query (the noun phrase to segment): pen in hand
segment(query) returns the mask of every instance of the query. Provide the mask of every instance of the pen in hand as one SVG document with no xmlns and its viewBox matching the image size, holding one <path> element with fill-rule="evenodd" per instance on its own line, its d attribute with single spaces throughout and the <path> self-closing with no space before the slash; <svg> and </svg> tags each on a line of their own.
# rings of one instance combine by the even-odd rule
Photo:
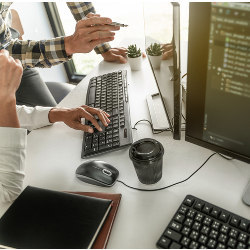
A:
<svg viewBox="0 0 250 250">
<path fill-rule="evenodd" d="M 113 22 L 107 25 L 115 26 L 124 27 L 128 27 L 128 25 L 119 23 L 117 22 Z"/>
</svg>

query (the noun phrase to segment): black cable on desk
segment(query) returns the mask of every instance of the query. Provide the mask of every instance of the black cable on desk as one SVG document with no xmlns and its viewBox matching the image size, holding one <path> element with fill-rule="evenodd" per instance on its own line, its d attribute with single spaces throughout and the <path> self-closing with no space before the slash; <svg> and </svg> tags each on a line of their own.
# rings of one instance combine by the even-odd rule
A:
<svg viewBox="0 0 250 250">
<path fill-rule="evenodd" d="M 169 128 L 155 132 L 154 133 L 153 125 L 149 120 L 145 119 L 140 119 L 142 120 L 137 121 L 134 126 L 134 127 L 131 128 L 137 130 L 137 128 L 135 126 L 139 123 L 143 121 L 145 121 L 149 123 L 151 127 L 152 133 L 155 134 L 159 134 L 166 131 L 171 131 L 171 129 Z"/>
<path fill-rule="evenodd" d="M 169 188 L 176 185 L 180 184 L 188 180 L 196 173 L 207 163 L 209 159 L 213 157 L 213 156 L 217 154 L 218 153 L 215 153 L 211 154 L 199 168 L 193 172 L 190 176 L 183 180 L 172 184 L 161 188 L 153 189 L 146 189 L 136 188 L 128 185 L 122 181 L 121 180 L 117 180 L 117 182 L 119 182 L 128 187 L 135 190 L 142 191 L 158 191 Z"/>
</svg>

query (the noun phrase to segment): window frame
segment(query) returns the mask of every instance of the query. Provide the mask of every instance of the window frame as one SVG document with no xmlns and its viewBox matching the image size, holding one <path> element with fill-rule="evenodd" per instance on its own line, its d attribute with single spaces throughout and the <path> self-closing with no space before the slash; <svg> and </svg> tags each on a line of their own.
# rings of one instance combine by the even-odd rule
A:
<svg viewBox="0 0 250 250">
<path fill-rule="evenodd" d="M 57 37 L 65 36 L 65 33 L 64 28 L 62 23 L 61 18 L 59 14 L 58 9 L 56 5 L 56 2 L 44 2 L 44 6 L 49 19 L 50 24 L 54 35 Z M 76 69 L 73 60 L 67 61 L 69 62 L 64 63 L 64 65 L 69 81 L 75 83 L 79 83 L 86 75 L 76 73 Z"/>
</svg>

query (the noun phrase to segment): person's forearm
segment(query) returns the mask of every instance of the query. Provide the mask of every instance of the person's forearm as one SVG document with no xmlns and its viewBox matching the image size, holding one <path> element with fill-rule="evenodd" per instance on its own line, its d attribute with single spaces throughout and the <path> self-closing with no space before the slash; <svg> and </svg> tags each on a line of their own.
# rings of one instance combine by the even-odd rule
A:
<svg viewBox="0 0 250 250">
<path fill-rule="evenodd" d="M 30 131 L 43 127 L 50 125 L 52 124 L 49 121 L 48 115 L 52 107 L 44 107 L 38 106 L 34 107 L 20 106 L 19 105 L 15 108 L 17 108 L 17 113 L 21 128 L 25 128 Z"/>
<path fill-rule="evenodd" d="M 66 53 L 65 48 L 64 37 L 58 37 L 48 40 L 35 41 L 31 40 L 12 40 L 12 43 L 6 48 L 11 56 L 15 59 L 19 59 L 21 62 L 24 68 L 29 67 L 49 68 L 56 65 L 66 62 L 72 58 Z"/>
<path fill-rule="evenodd" d="M 8 127 L 19 128 L 20 126 L 19 121 L 17 116 L 16 107 L 16 101 L 14 97 L 0 97 L 0 111 L 1 109 L 0 116 L 0 127 Z"/>
</svg>

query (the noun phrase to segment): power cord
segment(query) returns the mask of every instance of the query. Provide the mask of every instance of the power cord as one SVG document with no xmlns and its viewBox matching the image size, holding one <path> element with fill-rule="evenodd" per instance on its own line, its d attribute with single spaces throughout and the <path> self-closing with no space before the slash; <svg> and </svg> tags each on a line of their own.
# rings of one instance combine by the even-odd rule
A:
<svg viewBox="0 0 250 250">
<path fill-rule="evenodd" d="M 211 154 L 199 168 L 193 172 L 190 176 L 183 180 L 172 184 L 161 188 L 153 189 L 146 189 L 136 188 L 128 185 L 122 181 L 121 180 L 117 180 L 117 182 L 119 182 L 126 186 L 127 187 L 135 190 L 142 191 L 158 191 L 169 188 L 176 185 L 180 184 L 187 181 L 188 180 L 195 174 L 207 163 L 209 159 L 213 157 L 213 156 L 217 154 L 218 153 L 215 153 Z M 219 152 L 218 154 L 223 157 L 225 156 L 222 156 Z M 230 158 L 226 159 L 229 160 L 229 159 Z"/>
<path fill-rule="evenodd" d="M 220 153 L 217 154 L 219 155 L 225 159 L 228 160 L 233 160 L 235 158 L 229 157 L 228 157 Z"/>
<path fill-rule="evenodd" d="M 142 120 L 137 121 L 134 126 L 134 127 L 131 128 L 137 130 L 136 125 L 139 123 L 144 121 L 149 123 L 151 127 L 152 133 L 155 134 L 159 134 L 166 131 L 172 131 L 170 130 L 172 129 L 168 128 L 164 130 L 162 130 L 155 132 L 154 131 L 152 122 L 148 121 L 150 120 L 144 119 L 140 119 Z"/>
</svg>

